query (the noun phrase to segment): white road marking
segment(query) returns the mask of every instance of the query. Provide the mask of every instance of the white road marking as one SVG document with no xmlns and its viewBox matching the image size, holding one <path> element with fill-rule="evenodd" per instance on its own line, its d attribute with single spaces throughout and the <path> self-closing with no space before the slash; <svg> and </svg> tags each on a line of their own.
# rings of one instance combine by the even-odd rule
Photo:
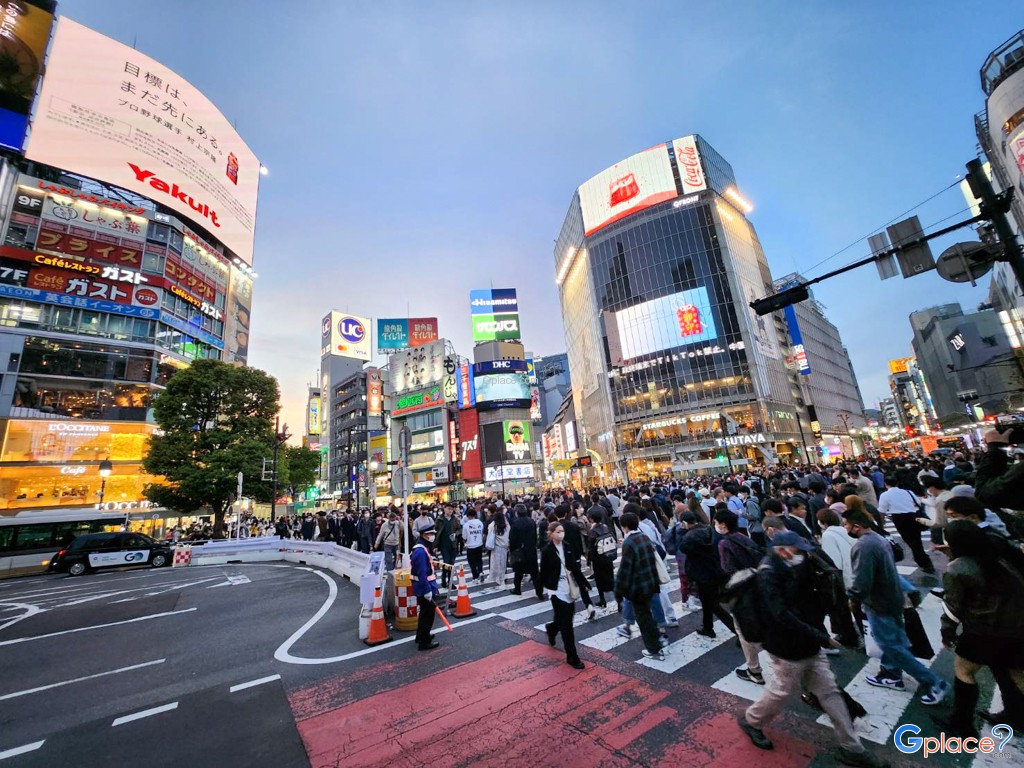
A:
<svg viewBox="0 0 1024 768">
<path fill-rule="evenodd" d="M 4 602 L 0 604 L 15 609 L 23 609 L 25 612 L 21 615 L 0 624 L 0 630 L 4 629 L 29 617 L 40 613 L 44 610 L 34 605 L 22 603 L 10 602 Z"/>
<path fill-rule="evenodd" d="M 0 760 L 34 751 L 40 748 L 45 742 L 45 740 L 41 740 L 33 743 L 5 750 L 0 753 Z"/>
<path fill-rule="evenodd" d="M 207 589 L 228 586 L 240 585 L 242 584 L 251 583 L 251 579 L 247 576 L 243 575 L 237 575 L 235 576 L 228 576 L 226 581 L 221 583 L 208 586 Z"/>
<path fill-rule="evenodd" d="M 116 727 L 140 719 L 148 717 L 168 711 L 175 710 L 178 706 L 178 702 L 172 702 L 172 703 L 153 708 L 117 718 L 112 722 L 112 727 Z"/>
<path fill-rule="evenodd" d="M 15 692 L 3 695 L 0 695 L 0 701 L 19 697 L 59 687 L 70 684 L 138 669 L 164 663 L 167 659 L 159 659 L 99 673 L 63 681 L 30 689 Z"/>
<path fill-rule="evenodd" d="M 502 618 L 514 620 L 518 620 L 530 617 L 544 612 L 552 610 L 550 599 L 545 597 L 543 601 L 536 604 L 504 612 L 499 614 Z"/>
<path fill-rule="evenodd" d="M 0 646 L 11 645 L 54 637 L 91 630 L 139 622 L 162 617 L 176 615 L 196 611 L 196 607 L 191 608 L 149 615 L 121 621 L 70 629 L 41 635 L 18 638 L 8 640 L 0 641 Z"/>
<path fill-rule="evenodd" d="M 235 685 L 230 687 L 229 692 L 232 693 L 281 679 L 281 675 L 278 674 L 273 675 Z"/>
<path fill-rule="evenodd" d="M 531 598 L 535 598 L 535 593 L 531 591 L 529 594 L 517 595 L 507 595 L 471 604 L 475 610 L 485 610 L 521 602 Z"/>
<path fill-rule="evenodd" d="M 708 638 L 693 632 L 676 641 L 669 644 L 664 650 L 666 658 L 663 660 L 641 657 L 636 663 L 670 674 L 689 664 L 720 645 L 730 640 L 735 636 L 721 623 L 716 621 L 713 627 L 716 634 L 716 638 Z"/>
</svg>

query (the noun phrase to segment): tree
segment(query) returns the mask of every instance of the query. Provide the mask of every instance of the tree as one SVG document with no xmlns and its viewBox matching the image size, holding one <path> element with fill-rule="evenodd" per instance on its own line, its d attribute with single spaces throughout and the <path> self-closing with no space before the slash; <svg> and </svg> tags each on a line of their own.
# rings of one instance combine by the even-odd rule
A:
<svg viewBox="0 0 1024 768">
<path fill-rule="evenodd" d="M 287 475 L 281 475 L 281 481 L 285 487 L 289 487 L 296 491 L 308 487 L 316 482 L 321 464 L 321 453 L 304 447 L 290 446 L 283 446 L 279 461 L 284 458 L 287 469 Z"/>
<path fill-rule="evenodd" d="M 148 485 L 144 493 L 155 504 L 188 514 L 207 505 L 214 513 L 214 537 L 222 537 L 225 514 L 237 489 L 237 474 L 242 471 L 246 478 L 260 478 L 263 459 L 271 454 L 274 437 L 273 417 L 278 411 L 279 391 L 276 380 L 262 371 L 211 360 L 199 360 L 172 377 L 154 404 L 154 416 L 162 432 L 151 437 L 148 453 L 142 464 L 147 472 L 165 477 L 167 485 Z"/>
</svg>

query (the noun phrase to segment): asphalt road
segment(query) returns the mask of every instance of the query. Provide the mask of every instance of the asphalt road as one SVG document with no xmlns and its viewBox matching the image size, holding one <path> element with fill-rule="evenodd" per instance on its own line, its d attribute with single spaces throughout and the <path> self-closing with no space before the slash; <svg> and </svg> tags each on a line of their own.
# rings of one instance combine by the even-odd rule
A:
<svg viewBox="0 0 1024 768">
<path fill-rule="evenodd" d="M 435 623 L 440 649 L 417 653 L 410 633 L 395 633 L 392 642 L 371 649 L 358 640 L 358 589 L 339 576 L 303 566 L 271 563 L 110 572 L 76 578 L 55 575 L 0 582 L 0 766 L 105 766 L 144 762 L 148 766 L 406 766 L 569 766 L 757 765 L 763 768 L 831 768 L 835 741 L 825 718 L 796 699 L 767 730 L 777 747 L 774 752 L 757 751 L 737 729 L 734 717 L 764 690 L 734 676 L 743 659 L 724 627 L 713 641 L 698 636 L 699 614 L 683 610 L 676 583 L 671 596 L 680 617 L 664 660 L 642 659 L 639 638 L 621 638 L 615 630 L 621 619 L 612 606 L 590 622 L 581 611 L 575 616 L 577 643 L 587 668 L 580 672 L 567 667 L 561 643 L 549 648 L 542 627 L 552 614 L 549 602 L 538 601 L 527 584 L 521 596 L 490 584 L 471 585 L 475 617 L 452 621 L 452 633 Z M 926 735 L 938 732 L 909 682 L 906 694 L 868 687 L 863 680 L 878 664 L 860 653 L 844 651 L 830 661 L 839 683 L 870 711 L 858 724 L 867 747 L 898 765 L 987 768 L 1024 760 L 1019 736 L 1012 745 L 1012 759 L 899 755 L 891 740 L 898 723 L 919 723 Z M 935 645 L 940 601 L 928 595 L 920 611 Z M 926 663 L 948 680 L 951 676 L 952 655 L 944 650 Z M 904 566 L 902 570 L 926 589 L 936 581 Z M 982 707 L 993 695 L 991 679 L 983 675 Z"/>
</svg>

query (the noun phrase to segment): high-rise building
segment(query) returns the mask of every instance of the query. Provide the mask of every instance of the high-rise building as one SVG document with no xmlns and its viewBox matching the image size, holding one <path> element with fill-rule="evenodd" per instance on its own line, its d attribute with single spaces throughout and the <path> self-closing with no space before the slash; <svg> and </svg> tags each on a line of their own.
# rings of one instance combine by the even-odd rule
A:
<svg viewBox="0 0 1024 768">
<path fill-rule="evenodd" d="M 997 192 L 1007 189 L 1015 189 L 1009 217 L 1019 239 L 1024 232 L 1024 30 L 1018 32 L 990 53 L 985 60 L 980 71 L 981 86 L 986 98 L 985 109 L 975 116 L 976 133 Z M 990 300 L 999 312 L 1012 348 L 1021 350 L 1024 338 L 1024 286 L 1020 286 L 1008 262 L 996 262 L 993 267 Z"/>
<path fill-rule="evenodd" d="M 911 313 L 910 321 L 914 336 L 911 343 L 919 366 L 927 380 L 936 419 L 942 427 L 960 426 L 951 422 L 958 419 L 972 421 L 976 418 L 1013 411 L 1024 404 L 1024 389 L 1015 356 L 1004 332 L 1002 322 L 996 310 L 986 309 L 965 315 L 958 303 L 937 306 Z"/>
<path fill-rule="evenodd" d="M 0 142 L 10 150 L 0 162 L 0 433 L 0 514 L 11 514 L 24 508 L 94 506 L 103 492 L 103 507 L 132 510 L 149 533 L 160 529 L 162 512 L 145 508 L 143 487 L 160 479 L 144 473 L 141 463 L 155 425 L 150 407 L 173 373 L 198 359 L 211 358 L 244 365 L 247 360 L 254 273 L 252 266 L 257 190 L 262 166 L 229 122 L 194 85 L 147 55 L 62 17 L 57 21 L 29 139 L 4 116 Z M 46 47 L 51 16 L 34 12 L 19 18 L 12 34 L 18 36 L 24 23 L 47 25 L 30 31 L 15 66 L 26 66 L 33 55 L 30 38 Z M 98 467 L 107 460 L 113 465 L 105 484 Z M 81 78 L 83 56 L 88 57 L 88 79 Z"/>
<path fill-rule="evenodd" d="M 928 385 L 915 357 L 890 361 L 889 385 L 893 395 L 893 401 L 899 428 L 908 436 L 915 434 L 930 434 L 937 429 L 937 421 Z"/>
<path fill-rule="evenodd" d="M 552 422 L 554 417 L 565 398 L 571 391 L 571 382 L 569 372 L 568 357 L 565 352 L 553 355 L 532 358 L 539 396 L 540 417 L 538 424 L 538 432 L 543 433 Z"/>
<path fill-rule="evenodd" d="M 798 400 L 786 369 L 783 317 L 755 315 L 748 302 L 772 292 L 772 278 L 756 234 L 746 215 L 752 209 L 739 193 L 732 167 L 698 135 L 657 145 L 621 161 L 582 184 L 574 194 L 556 243 L 554 256 L 577 421 L 575 437 L 608 479 L 676 471 L 720 470 L 756 462 L 799 461 L 802 447 Z"/>
<path fill-rule="evenodd" d="M 810 298 L 785 309 L 784 313 L 792 347 L 788 358 L 791 384 L 799 392 L 809 411 L 814 441 L 825 455 L 840 455 L 851 456 L 859 453 L 862 447 L 856 440 L 857 431 L 866 425 L 863 401 L 849 355 L 836 326 L 827 319 L 825 307 L 810 294 Z M 775 287 L 780 290 L 791 285 L 804 282 L 803 276 L 794 273 L 775 280 Z"/>
</svg>

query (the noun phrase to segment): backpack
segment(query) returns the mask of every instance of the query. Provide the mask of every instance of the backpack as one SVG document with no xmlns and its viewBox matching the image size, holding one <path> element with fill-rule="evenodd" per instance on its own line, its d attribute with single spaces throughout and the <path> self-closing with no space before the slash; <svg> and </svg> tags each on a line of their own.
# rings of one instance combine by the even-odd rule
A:
<svg viewBox="0 0 1024 768">
<path fill-rule="evenodd" d="M 749 568 L 738 571 L 731 577 L 722 591 L 721 604 L 732 616 L 744 640 L 750 643 L 758 643 L 764 641 L 764 630 L 763 613 L 758 571 L 771 567 L 763 563 L 757 568 Z"/>
<path fill-rule="evenodd" d="M 612 562 L 617 558 L 617 542 L 613 533 L 609 532 L 598 539 L 595 544 L 596 553 L 600 556 L 604 557 L 607 561 Z"/>
<path fill-rule="evenodd" d="M 676 522 L 668 529 L 662 537 L 664 548 L 667 554 L 672 555 L 678 554 L 678 549 L 679 533 L 681 529 L 680 523 Z"/>
<path fill-rule="evenodd" d="M 811 569 L 811 587 L 819 609 L 825 613 L 829 613 L 838 608 L 847 604 L 847 596 L 842 571 L 836 567 L 824 553 L 816 550 L 807 554 L 807 558 Z"/>
</svg>

